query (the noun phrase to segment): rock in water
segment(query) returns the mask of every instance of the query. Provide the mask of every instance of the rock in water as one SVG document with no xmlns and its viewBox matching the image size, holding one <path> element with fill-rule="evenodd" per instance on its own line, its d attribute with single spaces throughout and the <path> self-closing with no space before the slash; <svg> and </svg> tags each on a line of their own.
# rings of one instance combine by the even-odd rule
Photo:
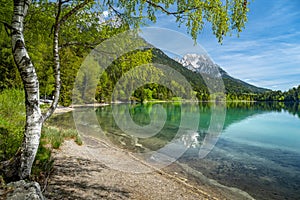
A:
<svg viewBox="0 0 300 200">
<path fill-rule="evenodd" d="M 45 199 L 42 194 L 40 187 L 40 185 L 36 182 L 26 182 L 23 180 L 21 180 L 21 181 L 9 183 L 8 186 L 13 188 L 13 191 L 8 194 L 7 196 L 7 200 L 43 200 Z"/>
</svg>

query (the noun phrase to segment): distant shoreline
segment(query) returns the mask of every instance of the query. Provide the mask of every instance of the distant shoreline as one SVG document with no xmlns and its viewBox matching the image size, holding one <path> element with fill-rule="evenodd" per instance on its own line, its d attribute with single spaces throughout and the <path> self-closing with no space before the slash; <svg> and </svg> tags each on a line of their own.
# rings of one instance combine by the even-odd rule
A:
<svg viewBox="0 0 300 200">
<path fill-rule="evenodd" d="M 92 107 L 101 107 L 110 105 L 111 104 L 103 103 L 95 103 L 93 104 L 77 104 L 69 106 L 70 107 L 59 106 L 55 109 L 54 113 L 57 114 L 65 113 L 73 111 L 75 108 L 79 108 Z"/>
<path fill-rule="evenodd" d="M 216 101 L 212 100 L 208 101 L 204 101 L 180 100 L 152 100 L 150 101 L 141 102 L 137 102 L 131 103 L 130 101 L 124 102 L 126 101 L 116 101 L 108 103 L 98 103 L 82 104 L 78 104 L 67 106 L 69 107 L 59 106 L 57 107 L 54 112 L 56 114 L 64 113 L 72 111 L 76 108 L 82 108 L 95 107 L 99 107 L 108 106 L 114 104 L 138 104 L 157 103 L 257 103 L 255 102 L 264 103 L 280 103 L 278 102 L 287 103 L 299 103 L 299 101 L 259 101 L 251 100 L 253 101 L 245 100 L 240 100 L 220 101 Z"/>
</svg>

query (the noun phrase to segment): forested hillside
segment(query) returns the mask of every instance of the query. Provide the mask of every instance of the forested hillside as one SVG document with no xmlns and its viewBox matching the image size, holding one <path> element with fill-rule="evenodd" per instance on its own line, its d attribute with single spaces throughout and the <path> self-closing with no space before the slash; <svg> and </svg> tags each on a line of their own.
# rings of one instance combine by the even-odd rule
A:
<svg viewBox="0 0 300 200">
<path fill-rule="evenodd" d="M 299 102 L 300 100 L 300 85 L 297 87 L 293 87 L 293 88 L 283 92 L 279 90 L 277 91 L 270 91 L 257 95 L 257 96 L 256 100 L 263 101 L 277 101 L 294 102 Z"/>
<path fill-rule="evenodd" d="M 184 67 L 176 61 L 170 58 L 160 50 L 155 48 L 142 51 L 133 52 L 120 58 L 111 65 L 101 77 L 97 89 L 96 99 L 99 101 L 103 101 L 110 102 L 114 86 L 121 77 L 130 70 L 138 66 L 149 63 L 161 64 L 174 69 L 186 78 L 186 79 L 192 87 L 199 101 L 213 100 L 209 93 L 207 86 L 201 74 L 190 70 Z M 228 100 L 254 100 L 254 97 L 261 93 L 271 90 L 269 90 L 251 85 L 230 76 L 226 73 L 222 77 L 225 86 L 225 90 Z M 133 99 L 140 101 L 157 99 L 160 100 L 170 100 L 177 96 L 171 90 L 156 83 L 151 83 L 139 88 L 132 95 Z M 136 71 L 136 79 L 146 80 L 147 75 L 143 75 L 144 71 Z M 178 84 L 174 83 L 177 90 L 185 90 Z M 168 74 L 160 73 L 161 78 L 167 78 Z M 135 83 L 125 83 L 128 88 Z M 127 101 L 130 99 L 111 99 L 114 100 L 120 100 Z M 152 73 L 147 76 L 154 76 L 158 73 Z M 121 93 L 125 93 L 123 90 Z"/>
<path fill-rule="evenodd" d="M 209 100 L 209 96 L 207 87 L 200 73 L 194 72 L 184 67 L 179 63 L 175 60 L 171 59 L 159 49 L 153 49 L 153 63 L 161 63 L 171 67 L 178 71 L 186 77 L 186 78 L 191 84 L 194 89 L 197 93 L 198 100 Z M 224 82 L 226 95 L 228 100 L 253 100 L 254 96 L 261 93 L 268 91 L 268 89 L 260 88 L 249 84 L 240 80 L 234 78 L 230 76 L 221 68 L 219 68 L 222 78 Z"/>
</svg>

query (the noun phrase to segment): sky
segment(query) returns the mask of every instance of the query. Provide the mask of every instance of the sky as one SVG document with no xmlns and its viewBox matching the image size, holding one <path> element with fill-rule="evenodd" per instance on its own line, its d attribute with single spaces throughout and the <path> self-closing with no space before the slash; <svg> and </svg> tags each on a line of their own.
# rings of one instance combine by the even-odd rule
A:
<svg viewBox="0 0 300 200">
<path fill-rule="evenodd" d="M 285 91 L 300 84 L 300 0 L 255 0 L 250 2 L 250 11 L 248 14 L 248 21 L 245 28 L 238 38 L 235 34 L 225 37 L 221 46 L 212 33 L 209 24 L 205 24 L 205 26 L 197 41 L 198 45 L 204 49 L 215 63 L 219 65 L 232 76 L 257 86 L 277 90 Z M 186 32 L 186 27 L 179 27 L 173 16 L 159 15 L 157 21 L 153 26 L 172 30 L 181 33 L 183 37 L 191 38 Z M 169 34 L 160 34 L 158 43 L 163 43 L 171 39 Z M 178 39 L 176 46 L 186 46 L 187 39 Z M 196 48 L 191 45 L 190 48 Z"/>
</svg>

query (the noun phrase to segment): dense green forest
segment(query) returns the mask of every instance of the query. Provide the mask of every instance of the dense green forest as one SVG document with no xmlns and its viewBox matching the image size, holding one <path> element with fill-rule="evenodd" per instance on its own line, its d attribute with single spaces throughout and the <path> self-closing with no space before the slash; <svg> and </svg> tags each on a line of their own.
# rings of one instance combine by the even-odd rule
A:
<svg viewBox="0 0 300 200">
<path fill-rule="evenodd" d="M 278 101 L 295 102 L 299 102 L 300 100 L 300 85 L 297 87 L 293 87 L 293 88 L 288 90 L 288 91 L 283 92 L 279 90 L 277 91 L 270 91 L 257 95 L 257 98 L 256 96 L 255 100 L 262 101 Z"/>
<path fill-rule="evenodd" d="M 125 95 L 121 95 L 126 91 L 119 91 L 119 99 L 113 99 L 112 95 L 115 85 L 124 74 L 136 67 L 149 63 L 159 63 L 173 68 L 185 77 L 191 85 L 198 100 L 203 101 L 214 100 L 213 95 L 210 95 L 204 81 L 200 75 L 185 68 L 180 64 L 167 56 L 158 49 L 155 48 L 146 50 L 138 50 L 131 52 L 116 59 L 106 70 L 99 79 L 98 85 L 96 90 L 95 99 L 89 99 L 87 102 L 95 101 L 100 102 L 109 102 L 119 100 L 124 101 L 135 100 L 139 101 L 150 100 L 170 100 L 178 99 L 172 90 L 156 83 L 147 84 L 138 88 L 132 93 L 132 97 L 128 99 Z M 93 16 L 88 17 L 79 15 L 75 16 L 73 21 L 78 23 L 80 17 L 84 17 L 88 20 L 79 25 L 70 23 L 69 22 L 67 31 L 62 32 L 63 43 L 60 44 L 61 70 L 62 85 L 60 99 L 60 104 L 66 106 L 72 104 L 72 94 L 74 82 L 79 68 L 89 51 L 102 41 L 116 34 L 128 30 L 130 26 L 124 25 L 117 26 L 109 24 L 102 25 L 101 31 L 95 24 L 99 22 L 93 18 Z M 51 46 L 52 39 L 50 34 L 53 22 L 53 18 L 49 17 L 54 11 L 54 4 L 49 3 L 47 7 L 32 6 L 27 19 L 35 23 L 29 23 L 25 27 L 25 35 L 27 40 L 27 46 L 38 73 L 40 88 L 40 94 L 41 98 L 50 98 L 53 96 L 54 84 L 54 79 L 52 65 L 53 60 Z M 240 100 L 255 101 L 299 101 L 300 95 L 300 87 L 291 89 L 286 92 L 268 90 L 251 86 L 244 83 L 229 76 L 223 78 L 226 91 L 226 100 L 231 101 Z M 11 54 L 11 43 L 8 31 L 4 26 L 0 26 L 0 36 L 2 39 L 0 42 L 0 90 L 15 88 L 22 88 L 21 80 Z M 0 21 L 10 21 L 11 17 L 7 10 L 3 9 L 0 14 Z M 135 79 L 145 79 L 147 72 L 135 70 Z M 159 75 L 163 78 L 170 75 L 158 70 L 154 74 Z M 185 88 L 174 81 L 173 86 L 179 91 Z M 134 78 L 132 83 L 124 83 L 129 89 L 134 83 Z M 82 41 L 76 45 L 71 43 L 75 41 Z M 9 5 L 4 7 L 9 9 Z"/>
</svg>

